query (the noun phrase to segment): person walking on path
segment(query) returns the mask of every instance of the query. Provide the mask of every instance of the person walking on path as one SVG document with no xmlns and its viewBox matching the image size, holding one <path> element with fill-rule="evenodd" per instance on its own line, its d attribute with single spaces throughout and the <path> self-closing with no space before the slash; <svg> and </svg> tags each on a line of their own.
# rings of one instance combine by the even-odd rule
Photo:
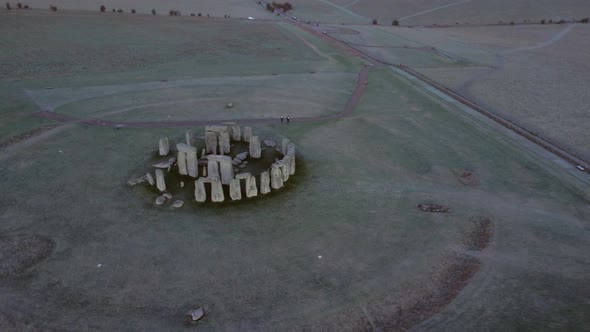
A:
<svg viewBox="0 0 590 332">
<path fill-rule="evenodd" d="M 287 123 L 291 122 L 290 121 L 290 116 L 287 116 Z"/>
<path fill-rule="evenodd" d="M 281 116 L 280 119 L 281 123 L 283 123 L 283 116 Z"/>
</svg>

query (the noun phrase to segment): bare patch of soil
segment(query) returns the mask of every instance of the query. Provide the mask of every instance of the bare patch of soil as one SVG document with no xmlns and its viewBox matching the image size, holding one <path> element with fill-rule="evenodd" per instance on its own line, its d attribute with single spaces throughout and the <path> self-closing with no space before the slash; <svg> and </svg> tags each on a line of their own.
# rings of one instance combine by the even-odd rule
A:
<svg viewBox="0 0 590 332">
<path fill-rule="evenodd" d="M 20 234 L 18 235 L 10 235 L 0 236 L 0 278 L 18 274 L 31 267 L 41 262 L 51 254 L 54 248 L 54 244 L 52 240 L 43 236 L 31 234 Z"/>
<path fill-rule="evenodd" d="M 423 204 L 418 204 L 417 207 L 420 211 L 427 212 L 443 213 L 447 213 L 451 211 L 447 206 L 432 204 L 427 204 L 421 203 Z"/>
<path fill-rule="evenodd" d="M 491 220 L 486 217 L 477 216 L 479 217 L 471 217 L 468 224 L 470 224 L 463 241 L 464 246 L 469 250 L 481 251 L 487 247 L 490 241 L 493 234 L 493 229 Z"/>
<path fill-rule="evenodd" d="M 53 129 L 61 125 L 62 124 L 53 124 L 33 129 L 23 133 L 10 137 L 6 140 L 0 143 L 0 150 L 4 149 L 33 137 Z"/>
<path fill-rule="evenodd" d="M 468 186 L 475 186 L 479 185 L 480 182 L 478 177 L 472 172 L 464 169 L 456 168 L 449 169 L 461 184 Z"/>
</svg>

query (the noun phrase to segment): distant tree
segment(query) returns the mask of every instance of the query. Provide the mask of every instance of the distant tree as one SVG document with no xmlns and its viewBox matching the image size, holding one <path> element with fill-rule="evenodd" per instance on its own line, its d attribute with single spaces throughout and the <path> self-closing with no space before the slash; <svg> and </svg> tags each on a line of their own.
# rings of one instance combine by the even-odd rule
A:
<svg viewBox="0 0 590 332">
<path fill-rule="evenodd" d="M 100 6 L 100 11 L 104 13 L 106 11 L 106 7 L 103 5 Z"/>
<path fill-rule="evenodd" d="M 7 10 L 11 10 L 11 6 L 9 2 L 6 3 L 6 8 Z"/>
<path fill-rule="evenodd" d="M 551 18 L 548 23 L 551 24 L 553 24 L 553 20 Z"/>
<path fill-rule="evenodd" d="M 116 13 L 116 9 L 112 9 L 112 12 L 115 13 Z"/>
<path fill-rule="evenodd" d="M 393 20 L 392 25 L 395 26 L 399 26 L 399 22 L 396 18 L 396 20 Z"/>
<path fill-rule="evenodd" d="M 543 19 L 539 22 L 544 25 L 546 23 L 545 20 L 546 19 Z"/>
<path fill-rule="evenodd" d="M 121 9 L 118 9 L 117 11 L 118 13 L 122 13 L 125 12 Z"/>
<path fill-rule="evenodd" d="M 17 7 L 18 9 L 22 9 L 22 3 L 17 3 Z"/>
<path fill-rule="evenodd" d="M 131 12 L 132 14 L 136 14 L 136 10 L 134 9 L 132 9 Z"/>
<path fill-rule="evenodd" d="M 584 18 L 579 21 L 582 23 L 589 23 L 590 18 Z"/>
<path fill-rule="evenodd" d="M 210 14 L 205 15 L 208 17 L 210 17 Z"/>
<path fill-rule="evenodd" d="M 169 13 L 170 16 L 174 16 L 174 11 L 172 10 L 170 10 Z"/>
<path fill-rule="evenodd" d="M 156 15 L 156 10 L 154 9 L 151 10 L 152 15 Z"/>
<path fill-rule="evenodd" d="M 268 11 L 273 12 L 274 12 L 275 8 L 272 4 L 267 3 L 266 8 Z"/>
<path fill-rule="evenodd" d="M 198 13 L 197 16 L 200 17 L 203 15 L 200 13 Z"/>
<path fill-rule="evenodd" d="M 29 5 L 24 5 L 24 7 L 22 8 L 27 9 L 31 9 Z"/>
<path fill-rule="evenodd" d="M 373 19 L 372 22 L 373 25 L 377 25 L 378 23 L 377 19 Z"/>
<path fill-rule="evenodd" d="M 57 6 L 51 5 L 50 6 L 50 10 L 54 12 L 56 12 L 58 10 Z"/>
<path fill-rule="evenodd" d="M 194 17 L 196 15 L 193 13 L 191 13 L 190 16 Z"/>
<path fill-rule="evenodd" d="M 564 18 L 563 20 L 562 18 L 561 20 L 556 23 L 559 24 L 564 24 L 565 22 Z"/>
<path fill-rule="evenodd" d="M 514 25 L 515 24 L 513 20 L 512 22 L 511 20 L 510 25 Z"/>
</svg>

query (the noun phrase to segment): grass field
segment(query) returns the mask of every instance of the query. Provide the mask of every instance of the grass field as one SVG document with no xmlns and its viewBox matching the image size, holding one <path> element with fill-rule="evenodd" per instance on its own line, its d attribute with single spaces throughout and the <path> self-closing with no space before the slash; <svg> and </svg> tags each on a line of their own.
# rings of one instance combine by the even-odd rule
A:
<svg viewBox="0 0 590 332">
<path fill-rule="evenodd" d="M 590 199 L 588 187 L 543 154 L 525 148 L 518 140 L 445 104 L 387 66 L 372 66 L 362 100 L 351 116 L 325 121 L 253 126 L 264 137 L 288 137 L 297 145 L 297 172 L 281 192 L 238 204 L 203 206 L 189 201 L 179 210 L 154 206 L 155 193 L 143 186 L 128 187 L 127 181 L 150 170 L 159 138 L 166 135 L 175 143 L 184 140 L 184 128 L 105 128 L 69 123 L 0 149 L 0 241 L 18 234 L 37 234 L 53 240 L 55 247 L 47 259 L 28 269 L 0 277 L 0 330 L 182 330 L 187 310 L 204 305 L 208 314 L 196 327 L 205 330 L 399 330 L 541 329 L 576 330 L 588 325 Z M 13 30 L 2 36 L 2 76 L 0 80 L 0 140 L 52 123 L 34 115 L 40 108 L 78 117 L 130 121 L 161 121 L 170 115 L 180 119 L 259 118 L 288 113 L 298 117 L 341 112 L 363 62 L 286 23 L 231 20 L 197 21 L 181 17 L 74 15 L 64 13 L 0 14 L 0 27 Z M 490 242 L 477 247 L 477 220 L 489 220 Z M 426 213 L 415 208 L 419 203 L 448 205 L 451 213 Z M 458 66 L 427 53 L 416 61 L 428 66 Z M 468 186 L 455 176 L 456 168 L 472 172 L 478 181 Z M 374 42 L 406 43 L 400 37 L 377 33 Z M 235 109 L 225 109 L 226 102 L 235 102 Z M 16 32 L 28 38 L 13 38 Z"/>
</svg>

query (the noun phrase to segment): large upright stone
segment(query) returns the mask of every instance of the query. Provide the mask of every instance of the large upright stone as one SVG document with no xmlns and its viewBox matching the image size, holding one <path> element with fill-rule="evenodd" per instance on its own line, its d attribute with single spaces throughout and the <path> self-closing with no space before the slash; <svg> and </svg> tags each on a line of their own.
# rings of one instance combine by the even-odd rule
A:
<svg viewBox="0 0 590 332">
<path fill-rule="evenodd" d="M 289 170 L 289 174 L 292 175 L 295 173 L 296 168 L 296 164 L 295 159 L 296 161 L 295 155 L 291 155 L 293 156 L 290 156 Z"/>
<path fill-rule="evenodd" d="M 211 198 L 213 202 L 223 202 L 224 200 L 224 194 L 222 185 L 221 181 L 217 178 L 215 178 L 211 180 Z"/>
<path fill-rule="evenodd" d="M 251 176 L 246 179 L 246 196 L 249 198 L 257 196 L 258 194 L 256 182 L 256 178 L 253 176 Z"/>
<path fill-rule="evenodd" d="M 250 139 L 252 135 L 252 128 L 250 127 L 244 127 L 244 132 L 243 137 L 245 142 L 250 142 Z"/>
<path fill-rule="evenodd" d="M 221 175 L 221 180 L 222 184 L 226 185 L 230 184 L 231 180 L 234 178 L 234 174 L 232 161 L 231 157 L 227 156 L 223 156 L 225 157 L 219 162 L 219 166 Z"/>
<path fill-rule="evenodd" d="M 189 128 L 185 133 L 186 144 L 188 145 L 192 145 L 192 132 Z"/>
<path fill-rule="evenodd" d="M 239 125 L 232 125 L 232 139 L 235 141 L 240 141 L 241 139 L 241 129 Z"/>
<path fill-rule="evenodd" d="M 179 173 L 182 175 L 186 175 L 188 174 L 187 165 L 187 155 L 186 153 L 182 151 L 178 151 L 177 162 L 178 167 L 179 169 Z"/>
<path fill-rule="evenodd" d="M 195 200 L 198 202 L 205 202 L 207 197 L 206 192 L 204 181 L 202 179 L 198 179 L 200 180 L 195 181 Z"/>
<path fill-rule="evenodd" d="M 260 158 L 261 156 L 261 151 L 260 140 L 258 136 L 251 136 L 249 142 L 249 154 L 251 158 Z"/>
<path fill-rule="evenodd" d="M 230 181 L 229 188 L 230 198 L 233 200 L 241 200 L 242 197 L 241 192 L 241 184 L 239 179 L 233 179 Z"/>
<path fill-rule="evenodd" d="M 282 142 L 281 151 L 285 156 L 287 152 L 287 147 L 290 142 L 290 140 L 286 138 L 283 138 Z"/>
<path fill-rule="evenodd" d="M 169 141 L 167 137 L 162 137 L 159 141 L 159 155 L 162 156 L 166 156 L 169 152 Z"/>
<path fill-rule="evenodd" d="M 188 175 L 194 178 L 198 178 L 198 162 L 196 152 L 195 153 L 191 152 L 187 153 L 186 154 L 187 160 L 186 158 L 187 169 Z"/>
<path fill-rule="evenodd" d="M 268 171 L 263 171 L 260 175 L 260 193 L 262 194 L 266 194 L 271 192 L 270 185 L 270 177 Z"/>
<path fill-rule="evenodd" d="M 283 180 L 280 167 L 275 163 L 276 164 L 272 164 L 271 171 L 271 187 L 274 189 L 278 189 L 282 187 L 283 185 Z"/>
<path fill-rule="evenodd" d="M 220 177 L 219 172 L 218 162 L 214 160 L 208 160 L 207 169 L 207 173 L 209 178 L 218 178 Z"/>
<path fill-rule="evenodd" d="M 153 186 L 155 183 L 155 181 L 152 175 L 150 174 L 152 173 L 147 173 L 146 176 L 148 183 Z"/>
<path fill-rule="evenodd" d="M 287 182 L 289 178 L 289 164 L 288 157 L 284 159 L 283 160 L 280 164 L 280 166 L 282 177 L 283 182 Z"/>
<path fill-rule="evenodd" d="M 219 133 L 218 137 L 219 139 L 219 150 L 223 152 L 223 154 L 228 154 L 230 151 L 230 137 L 228 132 L 226 131 L 224 132 Z"/>
<path fill-rule="evenodd" d="M 205 133 L 205 137 L 206 151 L 207 153 L 216 154 L 217 154 L 217 145 L 218 145 L 216 132 L 208 131 Z"/>
<path fill-rule="evenodd" d="M 163 170 L 161 169 L 157 169 L 155 170 L 156 180 L 156 185 L 159 190 L 163 192 L 164 191 L 166 190 L 166 186 L 164 176 Z"/>
</svg>

